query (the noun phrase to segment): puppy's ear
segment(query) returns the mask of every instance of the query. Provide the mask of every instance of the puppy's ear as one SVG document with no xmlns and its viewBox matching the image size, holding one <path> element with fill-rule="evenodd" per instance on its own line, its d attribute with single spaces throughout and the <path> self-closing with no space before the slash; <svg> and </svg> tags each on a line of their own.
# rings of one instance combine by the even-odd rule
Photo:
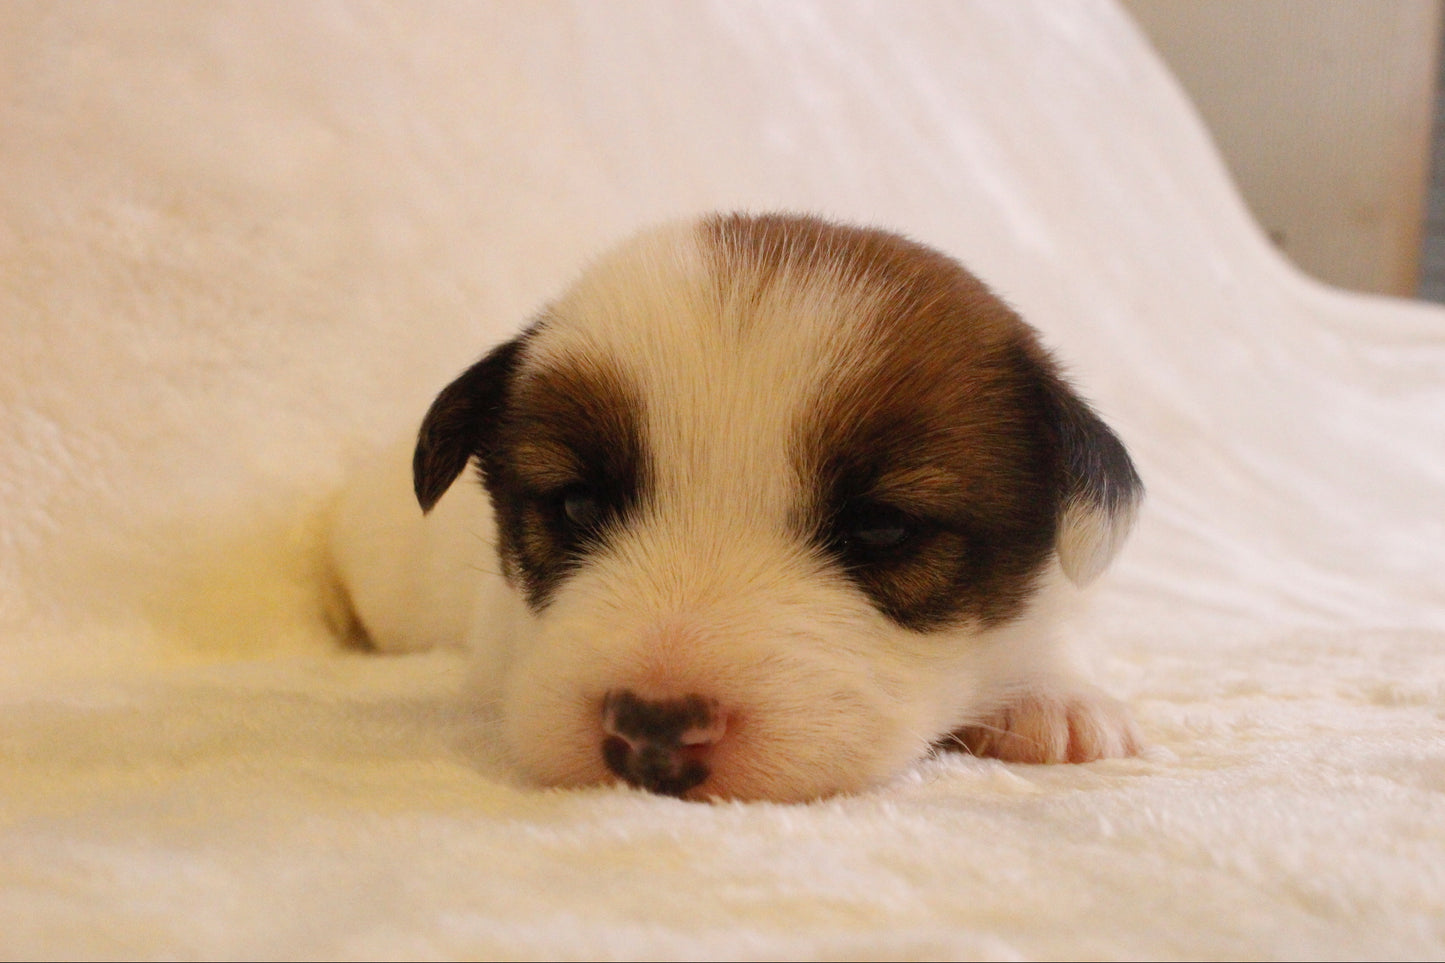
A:
<svg viewBox="0 0 1445 963">
<path fill-rule="evenodd" d="M 1101 574 L 1126 540 L 1143 494 L 1143 485 L 1125 448 L 1117 436 L 1061 378 L 1046 377 L 1046 391 L 1059 454 L 1059 466 L 1062 476 L 1062 495 L 1056 533 L 1056 551 L 1064 573 L 1077 585 L 1084 586 Z"/>
<path fill-rule="evenodd" d="M 499 422 L 504 411 L 510 384 L 518 364 L 527 335 L 522 335 L 496 347 L 442 390 L 430 407 L 421 425 L 413 460 L 414 492 L 424 513 L 431 510 L 474 455 L 485 457 L 494 443 Z"/>
</svg>

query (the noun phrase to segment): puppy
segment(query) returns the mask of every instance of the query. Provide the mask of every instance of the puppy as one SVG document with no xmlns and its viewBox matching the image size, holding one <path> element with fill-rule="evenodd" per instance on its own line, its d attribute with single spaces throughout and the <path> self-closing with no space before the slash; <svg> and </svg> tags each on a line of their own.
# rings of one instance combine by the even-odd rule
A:
<svg viewBox="0 0 1445 963">
<path fill-rule="evenodd" d="M 1120 440 L 1069 387 L 1030 327 L 955 260 L 894 234 L 790 215 L 725 215 L 650 230 L 603 257 L 517 337 L 494 349 L 441 391 L 422 422 L 410 461 L 361 479 L 343 499 L 331 540 L 337 572 L 359 622 L 377 648 L 395 651 L 466 642 L 485 660 L 506 747 L 523 773 L 540 784 L 571 786 L 614 781 L 682 798 L 809 800 L 880 784 L 937 748 L 957 748 L 1019 762 L 1080 762 L 1135 753 L 1139 740 L 1126 709 L 1077 677 L 1051 632 L 1056 604 L 1107 566 L 1128 533 L 1143 487 Z"/>
</svg>

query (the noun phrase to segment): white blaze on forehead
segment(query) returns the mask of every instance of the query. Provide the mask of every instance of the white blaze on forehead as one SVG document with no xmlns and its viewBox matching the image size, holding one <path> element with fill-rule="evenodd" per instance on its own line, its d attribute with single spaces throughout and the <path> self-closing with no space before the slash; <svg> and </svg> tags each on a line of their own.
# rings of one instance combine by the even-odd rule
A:
<svg viewBox="0 0 1445 963">
<path fill-rule="evenodd" d="M 849 381 L 867 357 L 861 343 L 878 309 L 878 295 L 835 271 L 797 268 L 795 259 L 779 258 L 771 263 L 728 263 L 696 223 L 672 225 L 638 236 L 595 264 L 548 312 L 548 321 L 529 356 L 540 369 L 569 358 L 600 358 L 622 375 L 639 399 L 655 509 L 671 518 L 676 511 L 725 514 L 734 526 L 746 518 L 776 527 L 801 498 L 795 437 L 799 423 L 830 396 L 829 386 Z"/>
</svg>

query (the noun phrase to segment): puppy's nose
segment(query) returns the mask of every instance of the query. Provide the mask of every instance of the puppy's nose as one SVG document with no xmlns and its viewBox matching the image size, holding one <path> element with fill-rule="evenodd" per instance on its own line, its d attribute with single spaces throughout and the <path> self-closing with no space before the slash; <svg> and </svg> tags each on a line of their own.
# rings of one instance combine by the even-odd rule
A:
<svg viewBox="0 0 1445 963">
<path fill-rule="evenodd" d="M 612 690 L 604 699 L 602 710 L 603 738 L 602 753 L 604 761 L 611 771 L 631 785 L 659 794 L 679 796 L 705 781 L 710 774 L 709 758 L 713 747 L 723 736 L 726 726 L 725 716 L 717 702 L 698 695 L 662 700 L 645 699 L 628 690 Z"/>
</svg>

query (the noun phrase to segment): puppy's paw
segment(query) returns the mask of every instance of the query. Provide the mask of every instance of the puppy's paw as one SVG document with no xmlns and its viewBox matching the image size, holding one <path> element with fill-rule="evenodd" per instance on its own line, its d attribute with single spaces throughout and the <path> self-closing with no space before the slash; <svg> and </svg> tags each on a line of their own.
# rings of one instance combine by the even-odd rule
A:
<svg viewBox="0 0 1445 963">
<path fill-rule="evenodd" d="M 1042 763 L 1075 763 L 1137 755 L 1143 742 L 1127 706 L 1098 690 L 1087 689 L 1056 693 L 1030 693 L 1012 701 L 978 723 L 955 731 L 942 745 L 980 756 L 988 756 L 1011 762 Z"/>
</svg>

